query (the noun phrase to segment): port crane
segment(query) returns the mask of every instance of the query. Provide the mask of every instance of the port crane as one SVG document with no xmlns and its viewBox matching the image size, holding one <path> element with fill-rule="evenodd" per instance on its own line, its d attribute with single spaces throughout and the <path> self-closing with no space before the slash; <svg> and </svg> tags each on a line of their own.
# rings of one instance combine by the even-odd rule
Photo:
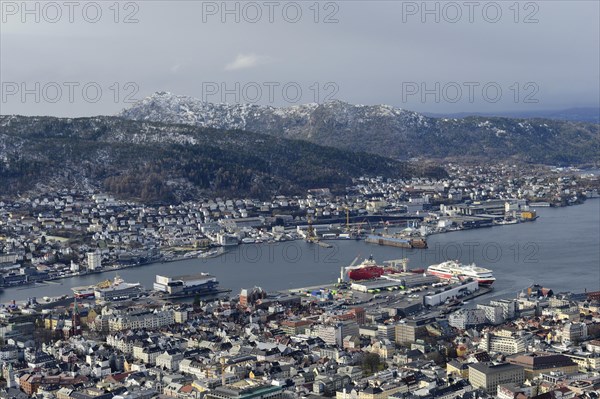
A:
<svg viewBox="0 0 600 399">
<path fill-rule="evenodd" d="M 358 254 L 351 263 L 350 265 L 345 267 L 343 265 L 340 269 L 340 276 L 338 279 L 338 284 L 347 282 L 348 280 L 348 270 L 354 269 L 356 265 L 360 258 L 360 254 Z"/>
<path fill-rule="evenodd" d="M 365 220 L 369 226 L 369 227 L 371 231 L 371 233 L 373 233 L 374 234 L 376 230 L 373 226 L 368 219 L 365 219 Z"/>
<path fill-rule="evenodd" d="M 400 259 L 394 259 L 385 261 L 382 263 L 389 265 L 393 268 L 397 270 L 399 270 L 398 265 L 399 265 L 403 268 L 401 269 L 403 272 L 407 272 L 407 266 L 409 259 L 407 258 L 402 258 Z"/>
<path fill-rule="evenodd" d="M 314 228 L 311 214 L 307 213 L 307 224 L 308 224 L 306 237 L 306 241 L 309 242 L 313 243 L 318 242 Z"/>
<path fill-rule="evenodd" d="M 349 214 L 349 207 L 347 206 L 345 206 L 346 222 L 346 231 L 350 231 Z"/>
<path fill-rule="evenodd" d="M 384 231 L 387 236 L 388 233 L 389 221 L 384 221 L 382 217 L 381 222 L 384 227 Z"/>
<path fill-rule="evenodd" d="M 352 268 L 359 260 L 361 255 L 359 254 L 358 254 L 351 263 L 348 267 L 348 268 Z"/>
</svg>

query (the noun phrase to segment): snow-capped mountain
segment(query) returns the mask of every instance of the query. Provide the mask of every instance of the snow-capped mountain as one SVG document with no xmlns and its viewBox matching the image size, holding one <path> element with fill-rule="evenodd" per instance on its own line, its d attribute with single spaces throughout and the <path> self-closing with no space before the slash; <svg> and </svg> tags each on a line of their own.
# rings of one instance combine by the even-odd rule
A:
<svg viewBox="0 0 600 399">
<path fill-rule="evenodd" d="M 568 164 L 594 161 L 597 155 L 594 149 L 599 146 L 598 124 L 538 119 L 522 119 L 490 117 L 444 118 L 428 117 L 418 113 L 385 105 L 354 105 L 336 100 L 322 104 L 306 104 L 280 108 L 250 104 L 213 104 L 189 97 L 176 95 L 166 92 L 157 92 L 122 111 L 119 116 L 131 120 L 181 124 L 230 130 L 236 129 L 268 134 L 280 137 L 311 141 L 318 144 L 356 151 L 364 151 L 400 159 L 415 157 L 444 158 L 451 157 L 513 158 L 521 161 L 555 164 Z"/>
<path fill-rule="evenodd" d="M 332 101 L 321 104 L 312 103 L 279 108 L 252 104 L 218 104 L 206 102 L 191 97 L 175 95 L 167 92 L 157 92 L 122 111 L 119 116 L 135 120 L 185 124 L 222 129 L 237 129 L 283 136 L 288 138 L 317 140 L 325 138 L 320 134 L 325 128 L 342 129 L 349 131 L 365 130 L 376 121 L 383 123 L 398 131 L 408 128 L 427 127 L 427 118 L 417 113 L 396 108 L 386 105 L 367 106 L 363 105 L 354 105 L 339 101 Z"/>
<path fill-rule="evenodd" d="M 190 97 L 176 95 L 166 92 L 158 92 L 136 103 L 132 107 L 121 112 L 120 116 L 128 119 L 152 121 L 173 124 L 186 124 L 212 128 L 223 129 L 255 130 L 257 125 L 267 124 L 274 127 L 293 119 L 300 123 L 307 123 L 312 112 L 317 106 L 316 104 L 302 105 L 285 109 L 249 104 L 214 104 Z M 290 123 L 290 129 L 294 123 Z"/>
</svg>

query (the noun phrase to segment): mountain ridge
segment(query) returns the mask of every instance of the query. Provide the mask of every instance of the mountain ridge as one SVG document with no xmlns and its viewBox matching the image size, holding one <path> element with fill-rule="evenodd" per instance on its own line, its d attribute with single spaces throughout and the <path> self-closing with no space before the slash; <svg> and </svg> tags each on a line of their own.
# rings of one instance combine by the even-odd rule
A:
<svg viewBox="0 0 600 399">
<path fill-rule="evenodd" d="M 397 159 L 424 158 L 447 159 L 480 157 L 484 159 L 521 161 L 525 162 L 564 165 L 595 162 L 600 141 L 597 124 L 540 119 L 520 119 L 499 117 L 433 118 L 415 112 L 386 105 L 354 105 L 337 100 L 321 104 L 312 103 L 281 108 L 250 104 L 214 104 L 186 96 L 180 96 L 165 92 L 157 92 L 122 111 L 119 116 L 127 119 L 168 123 L 176 123 L 225 129 L 238 129 L 267 134 L 274 136 L 310 141 L 317 144 L 355 151 L 364 151 Z"/>
<path fill-rule="evenodd" d="M 486 112 L 468 112 L 446 113 L 433 113 L 425 112 L 424 115 L 436 118 L 463 118 L 473 116 L 486 117 L 499 117 L 521 119 L 547 119 L 577 122 L 594 123 L 600 123 L 600 108 L 596 107 L 576 107 L 573 108 L 550 110 L 518 111 Z"/>
<path fill-rule="evenodd" d="M 223 130 L 193 126 L 134 121 L 117 117 L 65 118 L 10 116 L 0 116 L 0 194 L 8 195 L 31 190 L 41 186 L 52 189 L 71 188 L 106 191 L 123 198 L 132 198 L 147 201 L 176 201 L 212 195 L 229 195 L 267 198 L 274 194 L 302 194 L 309 188 L 328 187 L 340 190 L 351 183 L 353 178 L 365 175 L 395 178 L 418 176 L 446 176 L 444 169 L 423 165 L 417 166 L 371 154 L 354 152 L 322 146 L 307 142 L 236 130 Z"/>
</svg>

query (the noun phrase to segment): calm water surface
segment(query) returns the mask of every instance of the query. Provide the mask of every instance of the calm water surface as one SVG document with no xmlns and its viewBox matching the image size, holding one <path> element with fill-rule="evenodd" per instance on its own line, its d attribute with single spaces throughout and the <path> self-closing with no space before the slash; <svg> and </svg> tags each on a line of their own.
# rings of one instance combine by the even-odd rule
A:
<svg viewBox="0 0 600 399">
<path fill-rule="evenodd" d="M 600 200 L 592 199 L 581 205 L 563 208 L 538 208 L 539 219 L 534 222 L 434 235 L 428 238 L 429 250 L 411 250 L 373 245 L 355 241 L 330 241 L 335 247 L 328 249 L 298 241 L 274 244 L 242 245 L 217 258 L 209 259 L 193 259 L 169 263 L 150 265 L 119 271 L 120 276 L 130 282 L 138 282 L 151 289 L 156 274 L 176 275 L 209 272 L 217 277 L 222 287 L 232 289 L 235 295 L 243 287 L 260 286 L 267 290 L 275 290 L 323 284 L 335 281 L 340 273 L 340 267 L 349 265 L 357 255 L 363 258 L 371 254 L 379 261 L 407 257 L 411 268 L 423 267 L 449 259 L 458 259 L 465 263 L 473 262 L 493 270 L 497 279 L 494 293 L 483 298 L 512 296 L 534 282 L 561 291 L 600 290 Z M 114 276 L 115 272 L 110 272 L 55 281 L 43 286 L 5 289 L 0 295 L 0 302 L 25 300 L 29 297 L 55 296 L 72 293 L 70 287 L 93 284 Z"/>
</svg>

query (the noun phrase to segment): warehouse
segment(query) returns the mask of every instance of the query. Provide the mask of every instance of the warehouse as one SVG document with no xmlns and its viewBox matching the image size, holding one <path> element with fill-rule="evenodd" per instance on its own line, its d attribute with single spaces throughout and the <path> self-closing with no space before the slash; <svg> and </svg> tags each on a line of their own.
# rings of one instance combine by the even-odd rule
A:
<svg viewBox="0 0 600 399">
<path fill-rule="evenodd" d="M 447 286 L 445 290 L 425 295 L 424 298 L 424 305 L 429 306 L 435 306 L 439 305 L 443 303 L 448 299 L 455 298 L 471 294 L 478 290 L 479 288 L 477 281 L 468 281 L 456 286 Z"/>
</svg>

